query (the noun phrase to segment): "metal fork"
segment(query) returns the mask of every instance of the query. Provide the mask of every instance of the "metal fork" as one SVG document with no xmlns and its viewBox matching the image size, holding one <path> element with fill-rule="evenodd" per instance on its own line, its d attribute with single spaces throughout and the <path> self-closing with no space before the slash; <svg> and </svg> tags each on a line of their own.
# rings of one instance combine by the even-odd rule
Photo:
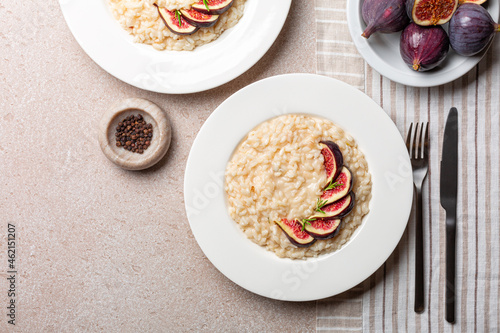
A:
<svg viewBox="0 0 500 333">
<path fill-rule="evenodd" d="M 414 186 L 416 193 L 415 199 L 416 203 L 415 228 L 415 239 L 416 245 L 415 252 L 415 301 L 414 308 L 415 312 L 420 313 L 424 311 L 424 286 L 423 241 L 422 203 L 422 188 L 423 182 L 428 172 L 429 139 L 428 126 L 428 122 L 424 123 L 417 123 L 414 129 L 411 122 L 408 132 L 406 143 L 412 165 Z M 425 127 L 425 135 L 424 132 L 424 125 Z"/>
</svg>

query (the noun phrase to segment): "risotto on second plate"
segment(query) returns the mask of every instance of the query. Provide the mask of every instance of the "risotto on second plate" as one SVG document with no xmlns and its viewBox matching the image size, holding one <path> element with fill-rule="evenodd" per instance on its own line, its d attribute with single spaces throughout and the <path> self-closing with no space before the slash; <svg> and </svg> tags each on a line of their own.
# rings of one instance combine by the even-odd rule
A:
<svg viewBox="0 0 500 333">
<path fill-rule="evenodd" d="M 218 38 L 224 31 L 234 26 L 242 17 L 246 0 L 235 0 L 230 9 L 220 16 L 217 22 L 214 26 L 207 28 L 202 28 L 193 34 L 184 36 L 173 33 L 166 27 L 159 14 L 155 4 L 166 9 L 171 11 L 177 9 L 188 8 L 199 0 L 108 0 L 111 11 L 115 18 L 127 32 L 133 36 L 135 42 L 152 45 L 155 49 L 159 50 L 190 51 L 197 47 L 211 42 Z"/>
<path fill-rule="evenodd" d="M 303 259 L 316 256 L 337 250 L 345 244 L 362 221 L 363 217 L 369 212 L 369 202 L 371 198 L 371 176 L 363 154 L 352 137 L 329 120 L 305 115 L 283 115 L 264 122 L 251 131 L 239 145 L 228 163 L 225 175 L 225 185 L 229 214 L 250 240 L 273 252 L 278 256 L 296 259 Z M 334 141 L 339 147 L 343 155 L 345 165 L 351 170 L 354 180 L 352 190 L 355 195 L 355 205 L 351 212 L 342 219 L 340 232 L 333 238 L 325 240 L 318 240 L 308 248 L 299 248 L 292 244 L 281 229 L 273 222 L 284 218 L 302 220 L 312 215 L 325 186 L 326 176 L 324 161 L 319 143 L 323 140 Z"/>
</svg>

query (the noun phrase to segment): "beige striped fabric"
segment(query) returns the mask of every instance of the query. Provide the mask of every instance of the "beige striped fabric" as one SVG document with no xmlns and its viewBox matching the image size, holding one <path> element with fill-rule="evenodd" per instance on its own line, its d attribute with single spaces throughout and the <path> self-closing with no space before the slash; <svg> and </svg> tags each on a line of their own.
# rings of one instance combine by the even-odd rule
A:
<svg viewBox="0 0 500 333">
<path fill-rule="evenodd" d="M 404 136 L 411 122 L 430 121 L 431 147 L 428 179 L 424 184 L 425 312 L 417 315 L 413 310 L 414 296 L 414 220 L 410 219 L 407 229 L 394 253 L 379 270 L 359 286 L 341 295 L 317 302 L 317 332 L 500 332 L 500 166 L 500 58 L 493 55 L 500 54 L 500 40 L 496 40 L 484 59 L 470 72 L 453 82 L 438 87 L 426 88 L 414 88 L 395 83 L 381 76 L 363 61 L 351 40 L 346 23 L 346 0 L 315 0 L 317 36 L 317 72 L 346 82 L 362 90 L 386 111 Z M 445 266 L 445 211 L 440 207 L 439 185 L 441 150 L 444 127 L 448 110 L 453 106 L 457 107 L 459 114 L 459 179 L 457 241 L 457 299 L 456 322 L 453 326 L 444 320 Z"/>
</svg>

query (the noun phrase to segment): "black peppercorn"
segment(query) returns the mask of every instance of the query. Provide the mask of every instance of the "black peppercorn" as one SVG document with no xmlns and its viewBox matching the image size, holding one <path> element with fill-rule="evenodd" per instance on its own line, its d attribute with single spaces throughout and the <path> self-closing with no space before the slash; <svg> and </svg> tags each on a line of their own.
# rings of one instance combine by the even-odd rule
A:
<svg viewBox="0 0 500 333">
<path fill-rule="evenodd" d="M 120 122 L 116 128 L 116 132 L 115 134 L 117 147 L 122 147 L 129 151 L 141 154 L 150 146 L 152 138 L 153 132 L 152 124 L 147 124 L 142 115 L 138 114 L 137 116 L 132 115 L 127 117 Z"/>
</svg>

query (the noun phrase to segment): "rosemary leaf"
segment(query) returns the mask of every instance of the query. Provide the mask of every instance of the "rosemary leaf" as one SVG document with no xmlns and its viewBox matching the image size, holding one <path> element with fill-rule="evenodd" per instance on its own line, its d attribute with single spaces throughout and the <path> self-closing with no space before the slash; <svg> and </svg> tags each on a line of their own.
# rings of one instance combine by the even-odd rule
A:
<svg viewBox="0 0 500 333">
<path fill-rule="evenodd" d="M 324 207 L 327 202 L 327 200 L 320 200 L 320 198 L 318 198 L 317 201 L 315 211 L 325 214 L 325 212 L 320 208 Z"/>
<path fill-rule="evenodd" d="M 313 218 L 311 219 L 302 219 L 302 227 L 301 231 L 304 231 L 306 224 L 312 225 L 311 224 L 311 223 L 309 222 L 314 221 L 317 219 Z"/>
<path fill-rule="evenodd" d="M 182 27 L 181 14 L 179 10 L 175 10 L 175 15 L 178 20 L 179 24 L 179 28 L 181 28 Z"/>
<path fill-rule="evenodd" d="M 203 0 L 203 4 L 204 4 L 208 12 L 210 12 L 210 9 L 208 4 L 208 0 Z"/>
<path fill-rule="evenodd" d="M 345 185 L 342 183 L 336 182 L 334 183 L 330 183 L 325 189 L 325 191 L 334 189 L 336 188 Z"/>
</svg>

